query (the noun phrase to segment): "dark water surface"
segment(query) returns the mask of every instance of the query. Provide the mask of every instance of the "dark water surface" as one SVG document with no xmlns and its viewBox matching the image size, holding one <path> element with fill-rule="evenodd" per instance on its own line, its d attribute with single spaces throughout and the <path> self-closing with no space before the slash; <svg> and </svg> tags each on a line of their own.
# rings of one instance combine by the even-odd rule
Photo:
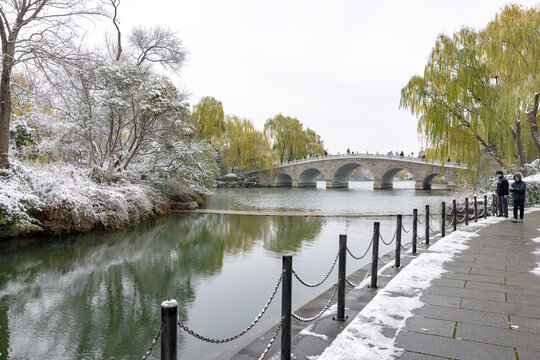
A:
<svg viewBox="0 0 540 360">
<path fill-rule="evenodd" d="M 259 312 L 272 291 L 280 273 L 282 253 L 293 254 L 295 270 L 309 282 L 319 281 L 327 271 L 337 252 L 339 234 L 348 234 L 350 249 L 359 255 L 369 243 L 374 221 L 381 221 L 382 236 L 392 237 L 395 218 L 321 218 L 188 214 L 179 214 L 145 223 L 135 228 L 120 232 L 96 233 L 70 237 L 33 239 L 0 243 L 0 359 L 132 359 L 141 358 L 160 325 L 160 302 L 174 298 L 180 303 L 180 318 L 196 331 L 210 337 L 228 337 L 245 328 Z M 351 183 L 351 189 L 247 189 L 219 190 L 206 204 L 207 208 L 246 210 L 342 211 L 410 213 L 415 206 L 422 210 L 426 203 L 438 208 L 447 195 L 445 190 L 413 191 L 410 182 L 397 183 L 402 189 L 373 191 L 368 183 Z M 231 344 L 217 345 L 207 344 L 180 332 L 180 359 L 226 359 L 279 320 L 279 292 L 267 314 L 249 334 Z M 294 307 L 298 307 L 328 288 L 338 275 L 333 274 L 325 287 L 309 290 L 293 281 Z M 366 264 L 368 260 L 354 262 L 349 257 L 348 272 L 352 272 Z M 151 357 L 159 359 L 159 344 Z M 411 218 L 404 218 L 404 225 L 409 228 Z M 404 240 L 408 241 L 410 236 L 405 233 Z"/>
</svg>

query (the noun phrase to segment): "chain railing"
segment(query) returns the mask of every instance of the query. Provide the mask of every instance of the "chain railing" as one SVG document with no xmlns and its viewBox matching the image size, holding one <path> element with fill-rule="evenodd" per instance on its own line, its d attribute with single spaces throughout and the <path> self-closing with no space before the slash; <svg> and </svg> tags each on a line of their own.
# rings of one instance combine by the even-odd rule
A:
<svg viewBox="0 0 540 360">
<path fill-rule="evenodd" d="M 142 356 L 142 360 L 147 360 L 150 355 L 151 355 L 152 351 L 163 331 L 164 325 L 163 327 L 163 323 L 160 327 L 160 328 L 155 336 L 152 341 L 150 346 L 148 348 L 144 355 Z"/>
<path fill-rule="evenodd" d="M 278 334 L 281 329 L 282 325 L 282 323 L 281 322 L 275 331 L 270 341 L 263 352 L 258 359 L 259 360 L 263 360 L 267 354 L 271 347 L 277 337 Z"/>
<path fill-rule="evenodd" d="M 293 274 L 298 281 L 303 285 L 307 287 L 314 288 L 319 286 L 323 284 L 329 277 L 335 267 L 336 264 L 339 257 L 339 252 L 338 252 L 329 270 L 325 276 L 320 282 L 313 284 L 309 283 L 305 281 L 298 275 L 294 269 L 292 270 Z"/>
<path fill-rule="evenodd" d="M 395 231 L 392 238 L 389 242 L 385 242 L 385 241 L 382 236 L 383 235 L 379 235 L 379 239 L 380 239 L 382 243 L 388 246 L 392 244 L 396 238 L 397 233 L 397 229 L 396 232 Z"/>
<path fill-rule="evenodd" d="M 186 325 L 180 320 L 178 322 L 178 326 L 183 330 L 192 336 L 197 338 L 205 342 L 212 343 L 216 344 L 225 343 L 235 340 L 241 337 L 251 330 L 255 326 L 265 313 L 273 300 L 283 279 L 283 273 L 282 273 L 269 299 L 261 311 L 249 326 L 237 334 L 231 337 L 220 339 L 209 338 L 201 335 L 195 332 Z"/>
<path fill-rule="evenodd" d="M 360 256 L 356 256 L 352 253 L 348 247 L 347 246 L 347 251 L 348 253 L 352 258 L 356 260 L 360 260 L 364 258 L 368 253 L 373 243 L 373 239 L 372 239 L 369 244 L 365 252 Z"/>
<path fill-rule="evenodd" d="M 300 322 L 307 323 L 309 323 L 319 318 L 327 311 L 335 296 L 337 292 L 338 288 L 336 286 L 330 298 L 326 304 L 320 312 L 312 317 L 306 318 L 302 317 L 298 315 L 293 312 L 292 317 L 296 320 Z"/>
<path fill-rule="evenodd" d="M 176 308 L 171 312 L 165 311 L 162 303 L 162 325 L 142 358 L 146 360 L 151 354 L 153 349 L 161 336 L 162 348 L 171 349 L 171 353 L 176 351 L 177 328 L 202 341 L 215 344 L 229 343 L 243 336 L 253 328 L 265 314 L 281 286 L 282 290 L 282 314 L 281 321 L 273 334 L 272 338 L 259 358 L 260 360 L 265 358 L 278 335 L 281 331 L 281 351 L 285 358 L 290 358 L 291 344 L 291 318 L 303 323 L 312 322 L 320 318 L 329 309 L 337 294 L 337 316 L 333 319 L 342 321 L 346 320 L 345 311 L 345 288 L 347 284 L 356 288 L 364 284 L 367 279 L 371 277 L 370 287 L 377 288 L 377 277 L 379 270 L 379 263 L 386 264 L 390 263 L 379 256 L 379 241 L 388 246 L 395 242 L 395 267 L 400 268 L 401 250 L 411 250 L 411 254 L 416 254 L 417 243 L 429 245 L 430 234 L 440 232 L 440 236 L 444 238 L 447 227 L 456 230 L 457 223 L 464 222 L 467 226 L 469 219 L 477 220 L 488 216 L 492 207 L 488 202 L 488 196 L 484 196 L 483 202 L 479 204 L 475 195 L 472 209 L 468 205 L 468 199 L 465 200 L 466 206 L 462 208 L 458 207 L 454 199 L 451 209 L 446 208 L 444 201 L 442 205 L 442 211 L 436 215 L 430 214 L 428 205 L 422 220 L 418 215 L 418 210 L 414 208 L 412 225 L 407 229 L 402 222 L 402 214 L 397 215 L 397 222 L 392 239 L 387 242 L 380 233 L 380 222 L 374 222 L 373 235 L 364 253 L 360 256 L 354 255 L 347 246 L 347 235 L 340 235 L 339 251 L 322 280 L 316 283 L 309 283 L 299 276 L 292 266 L 292 256 L 283 256 L 283 270 L 269 298 L 258 315 L 254 319 L 245 329 L 233 336 L 226 338 L 210 338 L 197 333 L 177 318 L 177 301 L 170 301 L 166 307 L 170 309 L 170 302 L 176 304 Z M 292 279 L 293 275 L 303 286 L 312 288 L 320 286 L 329 278 L 338 263 L 338 282 L 333 291 L 330 298 L 320 312 L 311 317 L 302 317 L 291 310 L 292 298 Z M 354 260 L 363 260 L 367 255 L 372 250 L 371 268 L 359 284 L 354 284 L 346 275 L 346 264 L 347 252 Z M 411 233 L 411 241 L 406 245 L 402 245 L 402 233 Z M 425 225 L 424 235 L 420 236 L 418 232 L 418 225 Z M 430 224 L 430 220 L 440 220 L 438 228 Z M 446 221 L 448 217 L 452 217 L 451 221 Z M 172 330 L 170 323 L 174 319 Z M 473 210 L 473 215 L 467 210 Z"/>
</svg>

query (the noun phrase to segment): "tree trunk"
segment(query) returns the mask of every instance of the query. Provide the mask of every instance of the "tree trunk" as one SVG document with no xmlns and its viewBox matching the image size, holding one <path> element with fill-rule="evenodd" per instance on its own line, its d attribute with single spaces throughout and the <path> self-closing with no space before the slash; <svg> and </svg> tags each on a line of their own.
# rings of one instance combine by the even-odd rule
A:
<svg viewBox="0 0 540 360">
<path fill-rule="evenodd" d="M 526 156 L 525 149 L 524 149 L 521 137 L 521 126 L 520 121 L 518 118 L 515 122 L 515 128 L 512 129 L 512 134 L 515 140 L 516 141 L 520 164 L 522 166 L 526 164 Z"/>
<path fill-rule="evenodd" d="M 3 66 L 0 78 L 0 168 L 5 168 L 9 167 L 8 155 L 9 147 L 9 141 L 10 137 L 9 130 L 11 110 L 10 67 L 6 58 L 6 56 L 4 56 Z"/>
<path fill-rule="evenodd" d="M 537 154 L 539 160 L 540 158 L 540 138 L 538 135 L 538 124 L 536 120 L 538 113 L 538 103 L 540 100 L 540 92 L 534 96 L 534 105 L 532 110 L 527 113 L 527 118 L 529 121 L 531 132 L 531 136 L 536 147 Z"/>
<path fill-rule="evenodd" d="M 537 93 L 534 98 L 534 104 L 533 109 L 526 114 L 530 125 L 530 133 L 537 150 L 537 155 L 540 160 L 540 139 L 538 130 L 537 117 L 540 98 L 540 93 Z"/>
</svg>

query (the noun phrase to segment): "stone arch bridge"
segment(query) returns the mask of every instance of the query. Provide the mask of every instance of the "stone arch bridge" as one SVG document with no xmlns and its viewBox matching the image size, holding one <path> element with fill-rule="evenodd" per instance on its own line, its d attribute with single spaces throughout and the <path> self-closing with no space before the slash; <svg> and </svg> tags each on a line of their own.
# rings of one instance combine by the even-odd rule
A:
<svg viewBox="0 0 540 360">
<path fill-rule="evenodd" d="M 251 172 L 250 175 L 259 174 L 259 186 L 278 187 L 315 187 L 317 179 L 325 179 L 327 188 L 339 188 L 348 187 L 348 181 L 351 174 L 356 168 L 361 167 L 368 169 L 373 177 L 375 189 L 385 189 L 393 187 L 393 178 L 400 171 L 405 169 L 414 177 L 416 189 L 431 189 L 432 179 L 441 174 L 446 180 L 449 188 L 455 188 L 461 174 L 466 172 L 466 168 L 454 163 L 446 163 L 442 164 L 438 162 L 428 163 L 425 159 L 374 154 L 352 154 L 350 155 L 334 155 L 298 160 L 281 164 L 274 169 L 273 173 L 267 170 L 260 172 Z"/>
</svg>

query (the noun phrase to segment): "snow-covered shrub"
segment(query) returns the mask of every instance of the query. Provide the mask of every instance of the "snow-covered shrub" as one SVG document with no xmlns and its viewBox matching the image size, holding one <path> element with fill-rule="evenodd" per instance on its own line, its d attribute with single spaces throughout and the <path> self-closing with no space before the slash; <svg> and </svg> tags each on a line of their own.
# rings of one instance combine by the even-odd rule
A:
<svg viewBox="0 0 540 360">
<path fill-rule="evenodd" d="M 29 177 L 31 172 L 27 166 L 15 159 L 10 159 L 11 165 L 9 169 L 0 169 L 0 227 L 4 227 L 11 231 L 31 231 L 40 230 L 36 220 L 30 215 L 39 211 L 43 204 L 39 198 L 34 194 Z"/>
<path fill-rule="evenodd" d="M 210 190 L 213 186 L 218 170 L 214 158 L 214 153 L 207 141 L 168 141 L 164 139 L 156 147 L 160 148 L 153 155 L 144 157 L 133 165 L 125 174 L 133 182 L 143 182 L 151 184 L 171 199 L 177 201 L 201 200 L 205 196 L 210 195 Z"/>
<path fill-rule="evenodd" d="M 88 171 L 65 164 L 45 164 L 34 166 L 30 179 L 36 195 L 43 204 L 43 209 L 40 213 L 39 219 L 44 223 L 66 230 L 86 231 L 95 228 L 117 229 L 132 225 L 156 215 L 166 212 L 162 198 L 151 188 L 144 185 L 134 184 L 124 181 L 112 184 L 99 184 L 90 179 Z"/>
<path fill-rule="evenodd" d="M 12 157 L 10 169 L 0 170 L 0 226 L 12 231 L 17 230 L 29 231 L 40 230 L 45 226 L 61 232 L 72 231 L 85 231 L 97 228 L 116 229 L 127 227 L 154 216 L 163 214 L 168 212 L 167 204 L 156 190 L 145 184 L 133 184 L 125 180 L 112 184 L 99 184 L 90 179 L 89 171 L 66 164 L 31 164 L 27 165 Z"/>
</svg>

